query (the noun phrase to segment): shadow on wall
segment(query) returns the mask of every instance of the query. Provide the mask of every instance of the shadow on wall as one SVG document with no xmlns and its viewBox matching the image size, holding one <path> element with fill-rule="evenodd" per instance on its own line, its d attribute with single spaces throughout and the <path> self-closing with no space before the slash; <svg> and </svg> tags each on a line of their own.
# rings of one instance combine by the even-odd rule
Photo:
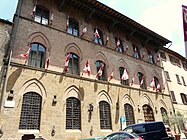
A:
<svg viewBox="0 0 187 140">
<path fill-rule="evenodd" d="M 16 70 L 9 76 L 7 81 L 6 92 L 10 92 L 11 88 L 12 90 L 17 80 L 21 74 L 22 70 L 23 69 L 19 68 Z"/>
</svg>

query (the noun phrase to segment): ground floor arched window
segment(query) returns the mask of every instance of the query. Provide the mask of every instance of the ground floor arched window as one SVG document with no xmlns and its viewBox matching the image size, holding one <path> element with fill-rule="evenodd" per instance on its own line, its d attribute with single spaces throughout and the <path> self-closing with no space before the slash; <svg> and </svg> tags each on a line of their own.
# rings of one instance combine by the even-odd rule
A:
<svg viewBox="0 0 187 140">
<path fill-rule="evenodd" d="M 142 108 L 143 110 L 145 122 L 155 121 L 154 117 L 153 110 L 150 106 L 146 104 L 145 106 L 144 104 Z"/>
<path fill-rule="evenodd" d="M 127 103 L 123 105 L 125 106 L 124 107 L 126 119 L 126 124 L 127 126 L 131 124 L 135 124 L 134 113 L 133 107 L 129 104 Z"/>
</svg>

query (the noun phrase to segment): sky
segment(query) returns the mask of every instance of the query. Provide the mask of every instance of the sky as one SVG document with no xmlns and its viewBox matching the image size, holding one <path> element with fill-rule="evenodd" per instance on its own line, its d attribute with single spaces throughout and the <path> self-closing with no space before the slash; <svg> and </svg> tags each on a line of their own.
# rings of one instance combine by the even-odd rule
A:
<svg viewBox="0 0 187 140">
<path fill-rule="evenodd" d="M 187 7 L 187 0 L 97 0 L 117 11 L 130 18 L 149 29 L 173 42 L 172 43 L 172 45 L 169 44 L 164 47 L 166 47 L 176 52 L 185 57 L 185 48 L 183 30 L 182 6 L 182 5 L 186 5 Z M 0 0 L 0 18 L 3 19 L 7 20 L 12 21 L 16 8 L 18 0 Z"/>
</svg>

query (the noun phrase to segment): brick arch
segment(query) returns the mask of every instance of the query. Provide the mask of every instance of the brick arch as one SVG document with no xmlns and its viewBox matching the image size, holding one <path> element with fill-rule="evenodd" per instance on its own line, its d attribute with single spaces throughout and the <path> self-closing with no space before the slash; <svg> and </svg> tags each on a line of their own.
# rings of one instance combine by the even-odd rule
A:
<svg viewBox="0 0 187 140">
<path fill-rule="evenodd" d="M 127 64 L 123 59 L 120 59 L 117 63 L 117 69 L 119 69 L 119 67 L 124 67 L 127 71 L 128 75 L 130 75 L 130 69 Z"/>
<path fill-rule="evenodd" d="M 44 100 L 44 102 L 47 97 L 47 93 L 45 88 L 41 82 L 35 78 L 33 79 L 31 79 L 25 82 L 22 86 L 19 92 L 19 96 L 20 95 L 24 96 L 22 95 L 28 92 L 35 92 L 41 95 Z"/>
<path fill-rule="evenodd" d="M 125 94 L 123 98 L 122 99 L 122 106 L 125 106 L 123 105 L 127 103 L 130 104 L 135 110 L 135 104 L 131 97 L 130 96 L 126 94 L 126 96 Z"/>
<path fill-rule="evenodd" d="M 104 62 L 107 68 L 108 66 L 109 68 L 109 64 L 108 61 L 106 57 L 102 52 L 98 52 L 95 56 L 95 62 L 98 60 L 100 60 Z"/>
<path fill-rule="evenodd" d="M 49 40 L 43 33 L 39 32 L 35 32 L 31 34 L 28 38 L 28 40 L 30 43 L 35 42 L 41 43 L 41 44 L 45 46 L 49 53 L 50 51 L 51 53 L 51 48 L 52 50 L 51 45 Z"/>
<path fill-rule="evenodd" d="M 112 103 L 112 99 L 111 98 L 107 93 L 107 92 L 103 90 L 104 91 L 99 92 L 98 95 L 97 102 L 99 107 L 99 102 L 101 101 L 105 101 L 109 103 L 111 107 Z"/>
<path fill-rule="evenodd" d="M 155 71 L 157 70 L 153 70 L 152 76 L 154 77 L 158 77 L 156 78 L 161 79 L 161 76 Z"/>
<path fill-rule="evenodd" d="M 146 79 L 147 75 L 146 77 L 146 72 L 145 71 L 141 65 L 138 65 L 136 69 L 135 74 L 139 72 L 141 72 L 144 76 Z"/>
<path fill-rule="evenodd" d="M 73 85 L 69 87 L 65 90 L 65 93 L 63 99 L 65 100 L 70 97 L 74 97 L 80 100 L 81 101 L 83 101 L 83 95 L 78 88 L 74 85 Z"/>
<path fill-rule="evenodd" d="M 79 56 L 80 59 L 82 60 L 83 57 L 81 49 L 74 43 L 70 43 L 65 47 L 64 52 L 66 54 L 70 52 L 72 52 Z"/>
</svg>

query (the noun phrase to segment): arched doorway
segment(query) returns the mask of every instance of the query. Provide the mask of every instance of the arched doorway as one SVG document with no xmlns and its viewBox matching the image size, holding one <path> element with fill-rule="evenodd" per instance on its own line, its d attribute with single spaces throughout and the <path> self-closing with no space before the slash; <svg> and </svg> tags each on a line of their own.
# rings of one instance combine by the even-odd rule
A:
<svg viewBox="0 0 187 140">
<path fill-rule="evenodd" d="M 153 111 L 151 107 L 149 105 L 145 104 L 145 106 L 144 104 L 142 108 L 143 110 L 145 122 L 155 121 Z"/>
</svg>

